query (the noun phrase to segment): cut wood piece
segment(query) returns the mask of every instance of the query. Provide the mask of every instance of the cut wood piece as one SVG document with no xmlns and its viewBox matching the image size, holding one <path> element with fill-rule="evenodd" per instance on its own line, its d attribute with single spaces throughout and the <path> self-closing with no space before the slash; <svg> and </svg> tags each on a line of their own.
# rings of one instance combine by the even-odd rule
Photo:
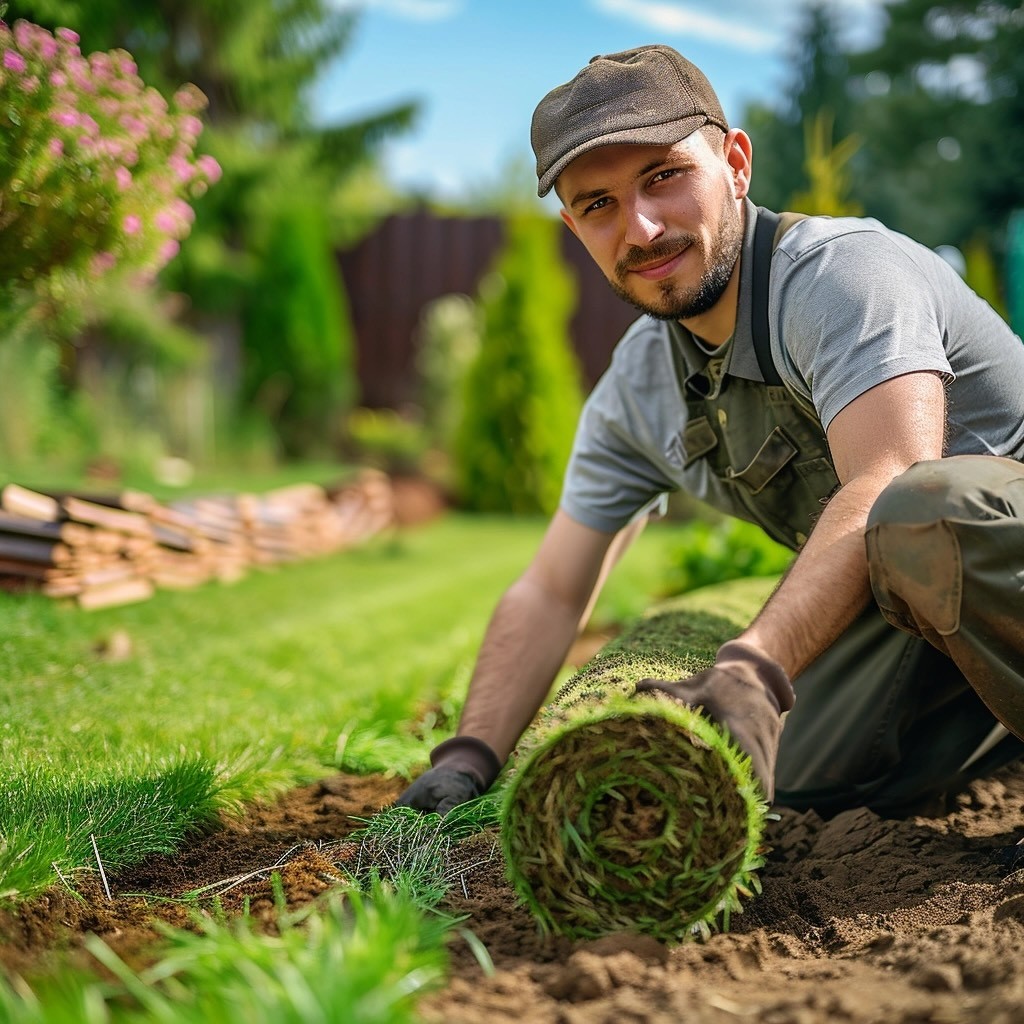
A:
<svg viewBox="0 0 1024 1024">
<path fill-rule="evenodd" d="M 140 574 L 133 564 L 126 562 L 121 562 L 86 570 L 78 575 L 84 588 L 98 587 L 135 578 Z"/>
<path fill-rule="evenodd" d="M 46 495 L 28 489 L 16 484 L 6 484 L 0 492 L 0 505 L 6 512 L 41 521 L 57 521 L 62 518 L 61 510 L 57 501 Z"/>
<path fill-rule="evenodd" d="M 55 541 L 62 541 L 73 546 L 88 543 L 91 533 L 90 528 L 81 524 L 33 519 L 23 516 L 0 512 L 0 534 L 12 534 L 28 537 L 33 537 Z"/>
<path fill-rule="evenodd" d="M 154 586 L 150 580 L 140 577 L 127 579 L 83 589 L 77 596 L 77 602 L 84 610 L 94 610 L 147 600 L 153 596 Z"/>
<path fill-rule="evenodd" d="M 45 581 L 42 586 L 41 591 L 46 597 L 56 598 L 73 597 L 81 593 L 82 585 L 79 579 L 73 577 L 49 581 Z"/>
<path fill-rule="evenodd" d="M 61 500 L 61 506 L 70 519 L 139 537 L 152 537 L 152 525 L 146 517 L 137 513 L 104 506 L 71 495 Z"/>
<path fill-rule="evenodd" d="M 32 562 L 13 558 L 0 558 L 0 574 L 23 577 L 28 579 L 41 581 L 66 576 L 67 570 L 43 563 Z"/>
<path fill-rule="evenodd" d="M 154 538 L 159 545 L 179 551 L 191 552 L 196 550 L 198 543 L 198 538 L 190 532 L 155 522 L 153 528 Z"/>
<path fill-rule="evenodd" d="M 34 538 L 0 534 L 0 557 L 53 566 L 65 564 L 71 560 L 72 556 L 71 550 L 64 543 Z"/>
</svg>

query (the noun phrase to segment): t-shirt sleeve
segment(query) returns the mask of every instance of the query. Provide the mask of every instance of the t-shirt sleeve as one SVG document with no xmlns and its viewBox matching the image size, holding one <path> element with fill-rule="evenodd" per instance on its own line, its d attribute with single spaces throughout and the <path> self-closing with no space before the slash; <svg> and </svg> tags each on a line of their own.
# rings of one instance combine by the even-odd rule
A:
<svg viewBox="0 0 1024 1024">
<path fill-rule="evenodd" d="M 846 405 L 880 383 L 911 372 L 932 371 L 951 381 L 953 374 L 943 346 L 942 314 L 933 290 L 911 253 L 878 231 L 866 230 L 842 233 L 802 249 L 781 247 L 773 262 L 772 322 L 777 326 L 773 351 L 786 379 L 813 404 L 825 429 Z"/>
<path fill-rule="evenodd" d="M 612 373 L 602 378 L 586 402 L 578 426 L 561 496 L 561 508 L 574 520 L 599 531 L 613 533 L 621 529 L 642 509 L 660 495 L 676 488 L 643 450 L 648 429 L 644 409 L 619 377 Z"/>
</svg>

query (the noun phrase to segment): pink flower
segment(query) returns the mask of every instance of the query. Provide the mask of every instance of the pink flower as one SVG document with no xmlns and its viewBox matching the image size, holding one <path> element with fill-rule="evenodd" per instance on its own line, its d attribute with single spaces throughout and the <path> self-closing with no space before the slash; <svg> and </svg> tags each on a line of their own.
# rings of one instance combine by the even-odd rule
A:
<svg viewBox="0 0 1024 1024">
<path fill-rule="evenodd" d="M 187 113 L 195 113 L 205 108 L 207 100 L 204 94 L 194 85 L 189 84 L 182 87 L 174 94 L 173 101 L 175 106 L 180 110 Z"/>
<path fill-rule="evenodd" d="M 63 155 L 64 149 L 64 144 L 62 140 L 58 138 L 51 138 L 48 143 L 48 150 L 51 155 L 55 157 L 59 157 Z"/>
<path fill-rule="evenodd" d="M 123 228 L 126 234 L 131 235 L 135 235 L 140 231 L 142 224 L 141 220 L 136 214 L 128 214 L 123 221 Z"/>
<path fill-rule="evenodd" d="M 14 72 L 19 73 L 25 72 L 27 68 L 26 62 L 20 53 L 12 50 L 5 50 L 3 56 L 3 67 Z"/>
<path fill-rule="evenodd" d="M 186 160 L 181 156 L 177 154 L 173 154 L 168 161 L 169 166 L 174 172 L 182 183 L 187 182 L 194 176 L 195 168 Z"/>
<path fill-rule="evenodd" d="M 139 118 L 130 114 L 124 114 L 119 119 L 119 123 L 121 127 L 135 138 L 140 139 L 144 138 L 148 132 L 145 122 Z"/>
<path fill-rule="evenodd" d="M 27 76 L 20 81 L 20 86 L 23 91 L 27 93 L 34 93 L 37 89 L 39 85 L 39 80 L 37 76 L 31 75 L 33 76 Z"/>
<path fill-rule="evenodd" d="M 57 38 L 69 44 L 76 45 L 80 42 L 80 36 L 74 31 L 65 27 L 58 27 L 55 32 Z"/>
<path fill-rule="evenodd" d="M 115 177 L 118 187 L 122 191 L 126 191 L 132 185 L 132 176 L 130 171 L 124 166 L 118 166 L 115 170 Z"/>
<path fill-rule="evenodd" d="M 203 154 L 198 157 L 196 164 L 200 171 L 211 184 L 217 183 L 222 176 L 222 168 L 214 157 L 207 154 Z"/>
<path fill-rule="evenodd" d="M 201 134 L 203 127 L 202 122 L 196 117 L 192 115 L 187 115 L 181 118 L 180 124 L 182 132 L 187 135 L 197 138 Z"/>
<path fill-rule="evenodd" d="M 64 127 L 72 128 L 78 126 L 78 116 L 77 112 L 68 110 L 58 110 L 52 114 L 53 121 Z"/>
<path fill-rule="evenodd" d="M 100 276 L 113 268 L 116 263 L 115 256 L 109 252 L 99 252 L 94 255 L 90 264 L 90 270 L 94 276 Z"/>
<path fill-rule="evenodd" d="M 44 31 L 32 24 L 23 20 L 18 20 L 14 26 L 14 37 L 19 48 L 24 52 L 29 52 L 35 49 L 36 33 Z"/>
<path fill-rule="evenodd" d="M 180 224 L 188 225 L 193 223 L 195 219 L 195 214 L 190 204 L 184 200 L 176 197 L 172 202 L 171 209 L 174 215 Z"/>
<path fill-rule="evenodd" d="M 180 250 L 180 244 L 176 241 L 172 239 L 167 239 L 161 246 L 159 252 L 159 258 L 162 265 L 167 263 L 175 257 Z"/>
<path fill-rule="evenodd" d="M 38 51 L 40 56 L 46 61 L 51 61 L 57 55 L 58 47 L 56 40 L 47 33 L 43 33 L 38 40 Z"/>
<path fill-rule="evenodd" d="M 178 231 L 180 226 L 178 220 L 170 210 L 161 210 L 156 215 L 154 219 L 154 223 L 158 230 L 166 234 L 174 234 Z"/>
<path fill-rule="evenodd" d="M 65 86 L 67 83 L 67 78 L 63 72 L 55 71 L 51 73 L 49 80 L 51 85 L 58 88 Z"/>
</svg>

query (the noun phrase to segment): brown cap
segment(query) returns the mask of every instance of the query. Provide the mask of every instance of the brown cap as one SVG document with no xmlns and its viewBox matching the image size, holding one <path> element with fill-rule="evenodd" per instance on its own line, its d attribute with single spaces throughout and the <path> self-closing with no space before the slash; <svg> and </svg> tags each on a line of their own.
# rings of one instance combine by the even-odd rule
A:
<svg viewBox="0 0 1024 1024">
<path fill-rule="evenodd" d="M 531 139 L 537 162 L 538 196 L 547 195 L 561 171 L 574 159 L 596 147 L 620 143 L 655 145 L 672 145 L 709 122 L 728 132 L 728 125 L 717 96 L 704 74 L 675 50 L 665 45 L 653 45 L 593 58 L 571 81 L 555 88 L 538 104 L 532 120 Z"/>
</svg>

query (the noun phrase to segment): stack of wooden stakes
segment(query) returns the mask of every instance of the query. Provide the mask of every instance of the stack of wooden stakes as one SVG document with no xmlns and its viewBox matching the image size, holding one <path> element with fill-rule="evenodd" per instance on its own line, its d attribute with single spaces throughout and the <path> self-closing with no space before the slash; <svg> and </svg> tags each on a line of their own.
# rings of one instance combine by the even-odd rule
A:
<svg viewBox="0 0 1024 1024">
<path fill-rule="evenodd" d="M 189 588 L 213 580 L 228 582 L 241 578 L 252 566 L 266 566 L 323 555 L 359 544 L 395 524 L 391 485 L 385 475 L 366 471 L 348 484 L 331 490 L 306 482 L 258 495 L 246 494 L 197 498 L 164 504 L 144 492 L 128 491 L 101 497 L 61 493 L 40 493 L 12 483 L 0 489 L 0 588 L 11 590 L 36 589 L 51 597 L 73 598 L 82 608 L 93 609 L 145 600 L 158 588 Z"/>
</svg>

